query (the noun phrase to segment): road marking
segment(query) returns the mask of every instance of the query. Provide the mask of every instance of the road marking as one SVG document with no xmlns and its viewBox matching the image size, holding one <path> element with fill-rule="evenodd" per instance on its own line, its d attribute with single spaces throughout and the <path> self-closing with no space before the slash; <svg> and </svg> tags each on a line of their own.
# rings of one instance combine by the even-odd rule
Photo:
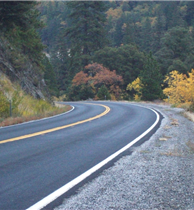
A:
<svg viewBox="0 0 194 210">
<path fill-rule="evenodd" d="M 156 115 L 156 120 L 153 125 L 149 128 L 143 133 L 131 142 L 124 147 L 119 150 L 107 158 L 96 165 L 79 176 L 60 188 L 55 191 L 38 202 L 32 206 L 25 210 L 39 210 L 45 207 L 53 201 L 57 199 L 59 197 L 84 180 L 92 174 L 104 166 L 122 153 L 128 149 L 145 136 L 158 124 L 160 118 L 158 113 L 154 110 L 149 108 L 146 108 L 152 110 Z"/>
<path fill-rule="evenodd" d="M 0 141 L 0 144 L 2 144 L 15 141 L 36 136 L 45 134 L 56 131 L 70 127 L 84 123 L 90 121 L 94 120 L 103 116 L 107 114 L 110 110 L 110 108 L 108 106 L 100 104 L 93 104 L 91 105 L 96 105 L 103 106 L 105 109 L 106 110 L 102 113 L 91 118 L 90 118 L 80 121 L 70 124 L 58 127 L 51 129 L 46 130 L 34 133 L 21 136 L 8 139 Z"/>
</svg>

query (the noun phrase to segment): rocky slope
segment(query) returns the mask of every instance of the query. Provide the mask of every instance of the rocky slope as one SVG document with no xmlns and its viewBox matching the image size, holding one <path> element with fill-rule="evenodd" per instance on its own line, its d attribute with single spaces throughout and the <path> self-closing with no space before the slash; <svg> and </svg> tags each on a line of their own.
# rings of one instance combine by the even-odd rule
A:
<svg viewBox="0 0 194 210">
<path fill-rule="evenodd" d="M 1 72 L 7 75 L 12 82 L 15 82 L 19 84 L 25 92 L 31 95 L 36 98 L 42 99 L 49 98 L 49 94 L 47 88 L 47 87 L 43 78 L 43 73 L 40 69 L 40 68 L 37 64 L 32 62 L 28 57 L 23 54 L 18 50 L 11 45 L 5 38 L 1 36 L 0 39 L 0 74 Z"/>
</svg>

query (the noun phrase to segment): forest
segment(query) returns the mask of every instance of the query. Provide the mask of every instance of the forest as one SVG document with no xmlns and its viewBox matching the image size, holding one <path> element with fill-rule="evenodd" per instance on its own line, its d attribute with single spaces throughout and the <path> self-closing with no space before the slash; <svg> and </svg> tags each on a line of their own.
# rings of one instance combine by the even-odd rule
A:
<svg viewBox="0 0 194 210">
<path fill-rule="evenodd" d="M 3 7 L 1 6 L 0 14 L 1 22 L 0 26 L 4 35 L 9 41 L 13 45 L 20 49 L 21 54 L 16 57 L 22 62 L 26 59 L 30 59 L 33 63 L 36 72 L 41 72 L 52 96 L 62 97 L 63 100 L 85 100 L 90 99 L 99 100 L 146 100 L 151 101 L 156 99 L 167 100 L 173 103 L 185 102 L 193 103 L 193 97 L 184 98 L 183 95 L 193 95 L 187 91 L 192 90 L 194 71 L 194 24 L 194 2 L 190 1 L 149 1 L 147 2 L 141 1 L 46 1 L 44 2 L 22 2 L 18 3 L 22 9 L 18 10 L 18 5 L 14 6 L 7 2 Z M 15 66 L 19 66 L 16 62 Z M 177 92 L 176 96 L 173 95 Z"/>
<path fill-rule="evenodd" d="M 54 108 L 51 95 L 58 93 L 54 71 L 51 64 L 45 54 L 44 50 L 46 47 L 42 42 L 38 30 L 44 26 L 44 23 L 39 20 L 40 13 L 37 7 L 38 3 L 34 1 L 23 2 L 15 1 L 1 1 L 0 4 L 0 127 L 3 126 L 17 123 L 48 116 L 60 111 L 55 106 Z"/>
<path fill-rule="evenodd" d="M 190 1 L 153 2 L 123 1 L 107 1 L 103 2 L 99 1 L 73 2 L 60 2 L 50 1 L 39 4 L 38 8 L 40 12 L 40 20 L 44 22 L 45 27 L 39 31 L 41 36 L 42 42 L 47 46 L 46 51 L 49 55 L 55 73 L 58 86 L 59 94 L 64 96 L 64 100 L 85 100 L 90 98 L 94 99 L 133 100 L 150 100 L 172 98 L 170 93 L 164 89 L 169 88 L 169 79 L 173 80 L 171 73 L 176 70 L 177 74 L 181 74 L 188 78 L 194 67 L 194 12 L 194 2 Z"/>
</svg>

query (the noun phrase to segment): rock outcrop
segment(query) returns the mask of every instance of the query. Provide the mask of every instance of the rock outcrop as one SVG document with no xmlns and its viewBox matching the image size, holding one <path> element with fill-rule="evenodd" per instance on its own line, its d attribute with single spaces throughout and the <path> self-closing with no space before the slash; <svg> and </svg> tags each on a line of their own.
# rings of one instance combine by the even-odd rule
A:
<svg viewBox="0 0 194 210">
<path fill-rule="evenodd" d="M 16 82 L 19 83 L 23 90 L 34 97 L 40 99 L 48 99 L 50 98 L 48 90 L 43 77 L 44 73 L 38 65 L 38 64 L 30 60 L 30 58 L 22 53 L 11 45 L 4 37 L 0 37 L 0 71 L 7 75 L 12 82 Z"/>
</svg>

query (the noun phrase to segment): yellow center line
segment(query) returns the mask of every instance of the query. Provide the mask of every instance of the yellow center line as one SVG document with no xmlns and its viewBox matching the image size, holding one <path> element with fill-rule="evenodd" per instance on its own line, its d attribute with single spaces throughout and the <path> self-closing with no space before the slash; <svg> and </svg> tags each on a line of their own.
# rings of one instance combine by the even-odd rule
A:
<svg viewBox="0 0 194 210">
<path fill-rule="evenodd" d="M 70 124 L 54 128 L 38 132 L 34 133 L 21 136 L 8 139 L 0 141 L 0 144 L 2 144 L 14 141 L 21 140 L 23 139 L 32 137 L 45 134 L 48 133 L 56 131 L 67 128 L 73 126 L 87 122 L 101 117 L 107 114 L 110 110 L 111 109 L 107 106 L 100 104 L 93 104 L 91 105 L 96 105 L 103 106 L 105 109 L 106 110 L 102 113 L 91 118 L 90 118 L 80 121 Z"/>
</svg>

